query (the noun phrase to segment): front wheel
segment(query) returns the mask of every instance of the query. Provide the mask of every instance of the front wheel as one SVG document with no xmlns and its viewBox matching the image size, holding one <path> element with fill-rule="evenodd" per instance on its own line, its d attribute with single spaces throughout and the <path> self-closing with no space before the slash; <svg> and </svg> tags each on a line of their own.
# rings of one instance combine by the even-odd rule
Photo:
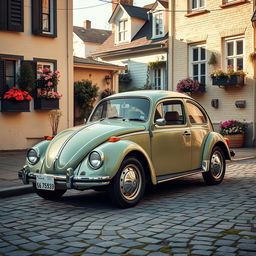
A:
<svg viewBox="0 0 256 256">
<path fill-rule="evenodd" d="M 220 184 L 224 178 L 226 166 L 225 157 L 221 148 L 217 146 L 213 148 L 210 160 L 210 168 L 208 172 L 204 172 L 203 175 L 204 181 L 205 179 L 206 184 L 211 185 L 213 185 Z"/>
<path fill-rule="evenodd" d="M 66 189 L 62 190 L 57 190 L 51 191 L 38 189 L 37 190 L 36 185 L 37 184 L 33 183 L 33 187 L 36 194 L 43 198 L 48 200 L 52 200 L 61 198 L 63 194 L 67 191 Z"/>
<path fill-rule="evenodd" d="M 127 157 L 122 163 L 116 175 L 113 179 L 110 185 L 109 191 L 109 195 L 112 201 L 116 204 L 123 208 L 131 207 L 135 205 L 139 202 L 143 195 L 145 190 L 145 175 L 144 170 L 140 162 L 136 158 L 132 157 Z"/>
</svg>

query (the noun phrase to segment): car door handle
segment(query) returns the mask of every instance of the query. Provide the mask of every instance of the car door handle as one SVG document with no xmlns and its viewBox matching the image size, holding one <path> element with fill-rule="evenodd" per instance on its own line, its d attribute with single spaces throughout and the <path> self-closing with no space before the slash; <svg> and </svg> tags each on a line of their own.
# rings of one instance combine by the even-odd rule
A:
<svg viewBox="0 0 256 256">
<path fill-rule="evenodd" d="M 185 136 L 190 136 L 192 134 L 190 132 L 186 131 L 182 134 Z"/>
</svg>

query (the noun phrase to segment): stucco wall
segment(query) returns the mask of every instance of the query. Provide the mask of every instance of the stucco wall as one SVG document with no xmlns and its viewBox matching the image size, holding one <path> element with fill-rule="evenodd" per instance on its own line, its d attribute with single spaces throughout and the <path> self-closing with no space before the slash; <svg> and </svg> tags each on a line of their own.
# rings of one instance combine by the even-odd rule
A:
<svg viewBox="0 0 256 256">
<path fill-rule="evenodd" d="M 24 60 L 33 60 L 33 58 L 53 59 L 57 60 L 57 67 L 61 75 L 58 90 L 63 96 L 60 101 L 60 108 L 62 115 L 59 127 L 59 131 L 65 129 L 73 124 L 73 72 L 72 65 L 73 61 L 72 48 L 72 11 L 62 11 L 66 9 L 72 10 L 72 0 L 68 0 L 58 1 L 58 8 L 57 15 L 58 19 L 57 24 L 58 38 L 49 38 L 32 35 L 31 28 L 31 0 L 24 0 L 24 33 L 0 31 L 0 54 L 19 55 L 24 56 Z M 47 135 L 51 135 L 51 129 L 48 116 L 49 111 L 35 111 L 33 107 L 33 102 L 30 102 L 30 108 L 31 112 L 27 113 L 0 113 L 0 150 L 24 149 L 31 145 L 31 138 L 41 137 Z"/>
<path fill-rule="evenodd" d="M 171 16 L 169 20 L 169 27 L 174 26 L 174 34 L 170 36 L 170 47 L 169 58 L 173 57 L 173 73 L 170 74 L 170 88 L 175 90 L 178 81 L 189 76 L 189 45 L 200 42 L 206 45 L 207 53 L 207 61 L 209 60 L 212 52 L 216 53 L 218 62 L 216 66 L 207 65 L 207 73 L 206 92 L 199 94 L 192 94 L 192 97 L 196 98 L 206 109 L 214 123 L 218 123 L 230 119 L 244 120 L 250 123 L 255 122 L 255 83 L 253 77 L 253 66 L 248 57 L 253 50 L 253 28 L 250 20 L 253 13 L 253 1 L 243 4 L 234 6 L 227 8 L 220 8 L 221 0 L 210 0 L 206 2 L 206 9 L 211 12 L 195 16 L 189 17 L 185 16 L 186 12 L 177 12 L 173 13 L 174 17 L 174 25 Z M 217 86 L 212 86 L 212 82 L 210 75 L 214 70 L 221 69 L 225 69 L 224 60 L 224 38 L 238 35 L 244 35 L 245 40 L 244 53 L 245 64 L 243 69 L 246 73 L 245 85 L 240 88 L 236 87 L 227 89 L 220 88 Z M 175 10 L 187 10 L 187 1 L 181 1 L 175 0 Z M 246 108 L 242 109 L 236 108 L 235 103 L 238 100 L 246 100 Z M 211 99 L 219 99 L 219 108 L 216 109 L 211 106 Z"/>
</svg>

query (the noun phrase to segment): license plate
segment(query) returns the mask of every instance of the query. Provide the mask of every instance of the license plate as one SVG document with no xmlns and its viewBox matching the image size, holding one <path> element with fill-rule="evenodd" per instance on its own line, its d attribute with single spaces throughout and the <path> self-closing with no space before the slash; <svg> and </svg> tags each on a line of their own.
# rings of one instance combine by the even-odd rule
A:
<svg viewBox="0 0 256 256">
<path fill-rule="evenodd" d="M 55 190 L 55 188 L 54 177 L 49 175 L 37 175 L 36 178 L 36 188 L 38 189 L 47 190 L 51 190 L 51 191 Z"/>
</svg>

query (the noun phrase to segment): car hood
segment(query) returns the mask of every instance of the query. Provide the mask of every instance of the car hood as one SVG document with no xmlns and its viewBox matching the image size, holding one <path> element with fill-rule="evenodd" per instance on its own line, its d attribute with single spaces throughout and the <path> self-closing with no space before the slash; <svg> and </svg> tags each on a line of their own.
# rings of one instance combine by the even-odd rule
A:
<svg viewBox="0 0 256 256">
<path fill-rule="evenodd" d="M 112 136 L 118 136 L 129 133 L 141 131 L 145 130 L 145 126 L 141 123 L 117 120 L 111 120 L 111 122 L 106 120 L 107 121 L 103 121 L 92 123 L 82 126 L 75 127 L 65 130 L 59 134 L 52 140 L 47 149 L 44 163 L 43 168 L 45 173 L 64 174 L 68 168 L 75 168 L 88 153 L 96 147 L 106 141 Z"/>
</svg>

